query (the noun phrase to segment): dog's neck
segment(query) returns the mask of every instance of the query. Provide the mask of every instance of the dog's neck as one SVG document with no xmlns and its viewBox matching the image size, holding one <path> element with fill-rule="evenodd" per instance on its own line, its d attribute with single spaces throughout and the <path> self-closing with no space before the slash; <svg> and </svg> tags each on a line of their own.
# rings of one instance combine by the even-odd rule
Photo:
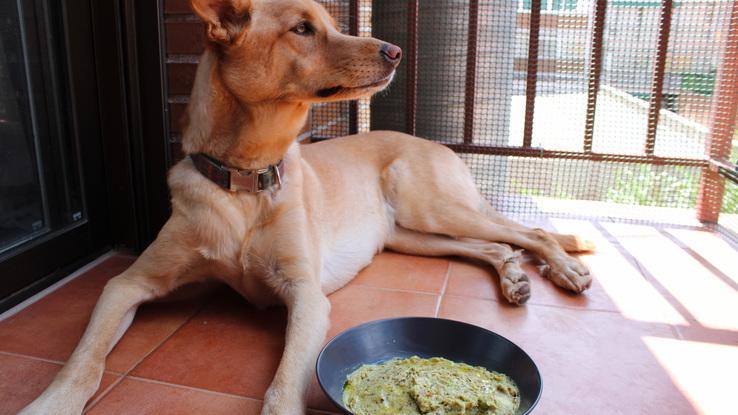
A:
<svg viewBox="0 0 738 415">
<path fill-rule="evenodd" d="M 252 104 L 247 104 L 237 98 L 223 83 L 219 74 L 217 57 L 213 51 L 207 50 L 201 58 L 187 111 L 187 118 L 183 136 L 183 150 L 186 154 L 203 153 L 232 167 L 239 169 L 257 169 L 276 163 L 283 158 L 307 119 L 309 105 L 297 103 L 271 102 Z"/>
</svg>

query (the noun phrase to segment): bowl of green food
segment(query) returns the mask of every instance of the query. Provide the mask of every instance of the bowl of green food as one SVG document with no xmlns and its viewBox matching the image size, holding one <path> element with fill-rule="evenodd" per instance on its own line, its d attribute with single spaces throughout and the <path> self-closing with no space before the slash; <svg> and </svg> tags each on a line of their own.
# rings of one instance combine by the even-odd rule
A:
<svg viewBox="0 0 738 415">
<path fill-rule="evenodd" d="M 539 370 L 529 355 L 516 345 L 502 336 L 480 327 L 457 321 L 433 318 L 409 317 L 374 321 L 350 329 L 338 335 L 325 346 L 317 359 L 316 370 L 319 384 L 328 397 L 340 410 L 349 415 L 411 415 L 422 414 L 445 415 L 465 414 L 470 415 L 518 415 L 529 414 L 538 402 L 543 387 Z"/>
</svg>

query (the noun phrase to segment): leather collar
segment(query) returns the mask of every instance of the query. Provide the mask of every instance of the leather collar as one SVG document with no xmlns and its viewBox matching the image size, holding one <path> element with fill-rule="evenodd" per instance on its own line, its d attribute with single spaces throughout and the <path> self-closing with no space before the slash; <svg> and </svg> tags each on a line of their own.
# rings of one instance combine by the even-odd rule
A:
<svg viewBox="0 0 738 415">
<path fill-rule="evenodd" d="M 201 153 L 191 154 L 190 157 L 198 171 L 214 183 L 224 189 L 232 192 L 243 191 L 250 193 L 259 193 L 276 187 L 281 190 L 282 180 L 285 171 L 284 160 L 280 160 L 277 164 L 267 166 L 266 168 L 249 170 L 240 170 L 227 166 L 221 162 L 211 157 Z"/>
</svg>

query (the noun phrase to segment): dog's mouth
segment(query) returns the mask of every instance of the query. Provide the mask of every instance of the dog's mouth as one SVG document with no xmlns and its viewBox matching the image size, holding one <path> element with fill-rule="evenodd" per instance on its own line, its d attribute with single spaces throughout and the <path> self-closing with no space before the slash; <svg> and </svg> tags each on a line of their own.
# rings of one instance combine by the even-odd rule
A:
<svg viewBox="0 0 738 415">
<path fill-rule="evenodd" d="M 316 94 L 318 97 L 325 98 L 331 97 L 339 94 L 339 93 L 359 91 L 362 90 L 369 90 L 377 88 L 382 88 L 389 84 L 392 80 L 394 76 L 395 72 L 393 70 L 389 75 L 377 81 L 367 84 L 359 86 L 350 87 L 342 86 L 335 86 L 318 90 Z"/>
</svg>

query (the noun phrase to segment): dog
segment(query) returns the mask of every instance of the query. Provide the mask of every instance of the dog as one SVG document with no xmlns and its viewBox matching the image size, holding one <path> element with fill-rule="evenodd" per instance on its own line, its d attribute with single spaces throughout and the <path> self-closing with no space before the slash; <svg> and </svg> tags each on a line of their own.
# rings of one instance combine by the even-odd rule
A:
<svg viewBox="0 0 738 415">
<path fill-rule="evenodd" d="M 531 251 L 547 264 L 546 276 L 558 286 L 579 293 L 591 286 L 588 269 L 565 251 L 592 250 L 591 244 L 578 238 L 524 227 L 498 214 L 479 193 L 465 164 L 450 150 L 442 145 L 396 132 L 373 132 L 306 145 L 295 142 L 312 104 L 368 97 L 389 85 L 403 54 L 399 47 L 379 40 L 342 34 L 324 8 L 312 0 L 191 0 L 192 9 L 207 25 L 208 46 L 200 60 L 186 116 L 182 150 L 189 156 L 170 169 L 168 180 L 171 191 L 172 215 L 157 237 L 130 268 L 107 283 L 79 345 L 48 388 L 20 413 L 25 414 L 79 414 L 100 384 L 106 356 L 129 327 L 138 305 L 162 296 L 183 285 L 216 276 L 257 306 L 284 304 L 289 311 L 285 347 L 279 367 L 264 398 L 262 414 L 296 415 L 306 412 L 306 395 L 314 364 L 328 329 L 330 304 L 326 296 L 346 284 L 384 248 L 412 255 L 469 257 L 486 262 L 498 272 L 503 296 L 513 304 L 523 304 L 530 296 L 530 281 L 520 267 L 517 247 Z"/>
</svg>

